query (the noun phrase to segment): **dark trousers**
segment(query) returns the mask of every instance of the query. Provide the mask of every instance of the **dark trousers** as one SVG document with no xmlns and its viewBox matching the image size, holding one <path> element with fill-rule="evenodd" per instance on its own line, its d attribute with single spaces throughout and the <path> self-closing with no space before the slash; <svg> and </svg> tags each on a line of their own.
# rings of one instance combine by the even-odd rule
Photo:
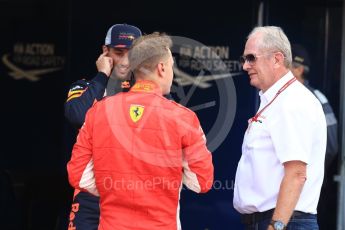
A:
<svg viewBox="0 0 345 230">
<path fill-rule="evenodd" d="M 298 211 L 294 211 L 287 226 L 287 230 L 317 230 L 319 229 L 317 221 L 317 215 L 313 214 L 306 213 Z M 243 221 L 241 222 L 245 224 L 245 229 L 248 230 L 267 230 L 267 229 L 272 218 L 273 213 L 274 209 L 264 212 L 260 212 L 251 214 L 247 214 L 241 215 L 241 220 Z"/>
<path fill-rule="evenodd" d="M 69 220 L 68 230 L 96 230 L 98 229 L 100 213 L 99 202 L 99 197 L 94 196 L 86 192 L 79 192 L 74 198 L 71 209 Z"/>
</svg>

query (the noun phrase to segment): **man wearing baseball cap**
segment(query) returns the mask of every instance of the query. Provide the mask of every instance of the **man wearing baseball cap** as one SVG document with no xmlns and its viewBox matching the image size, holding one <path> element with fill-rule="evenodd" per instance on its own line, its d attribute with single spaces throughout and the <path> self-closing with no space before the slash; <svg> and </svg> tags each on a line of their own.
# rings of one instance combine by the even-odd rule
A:
<svg viewBox="0 0 345 230">
<path fill-rule="evenodd" d="M 85 115 L 95 102 L 100 100 L 105 96 L 113 95 L 119 92 L 128 91 L 133 83 L 133 79 L 129 70 L 128 51 L 134 40 L 142 35 L 141 30 L 134 26 L 126 24 L 115 24 L 109 28 L 106 36 L 104 45 L 102 47 L 102 54 L 97 58 L 96 65 L 98 72 L 95 77 L 88 81 L 84 79 L 71 84 L 68 94 L 67 100 L 65 104 L 65 116 L 70 123 L 78 129 L 82 126 L 85 120 Z M 98 229 L 99 219 L 99 197 L 95 196 L 83 191 L 75 190 L 70 216 L 68 229 L 71 230 L 91 230 Z M 93 163 L 91 159 L 86 169 L 92 171 Z"/>
</svg>

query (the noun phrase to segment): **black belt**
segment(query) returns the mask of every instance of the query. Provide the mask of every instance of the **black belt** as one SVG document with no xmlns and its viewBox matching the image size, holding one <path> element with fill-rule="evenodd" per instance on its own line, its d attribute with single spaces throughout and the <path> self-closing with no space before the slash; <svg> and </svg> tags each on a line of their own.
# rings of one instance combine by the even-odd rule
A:
<svg viewBox="0 0 345 230">
<path fill-rule="evenodd" d="M 264 212 L 257 212 L 250 214 L 241 214 L 241 222 L 244 224 L 253 224 L 261 221 L 267 219 L 272 219 L 274 209 L 269 210 Z M 306 214 L 306 213 L 299 211 L 294 211 L 292 215 L 294 217 L 295 217 Z"/>
</svg>

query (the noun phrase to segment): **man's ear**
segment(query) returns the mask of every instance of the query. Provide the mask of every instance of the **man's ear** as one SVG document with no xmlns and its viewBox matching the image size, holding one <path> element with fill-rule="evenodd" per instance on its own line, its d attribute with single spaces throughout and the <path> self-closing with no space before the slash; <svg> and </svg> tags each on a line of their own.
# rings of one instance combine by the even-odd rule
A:
<svg viewBox="0 0 345 230">
<path fill-rule="evenodd" d="M 284 53 L 278 52 L 274 54 L 274 64 L 278 64 L 283 65 L 284 61 L 284 57 L 285 58 L 283 54 Z"/>
<path fill-rule="evenodd" d="M 159 62 L 157 66 L 158 74 L 161 78 L 162 77 L 165 75 L 165 66 L 163 62 Z"/>
<path fill-rule="evenodd" d="M 104 53 L 108 51 L 108 47 L 105 45 L 103 45 L 102 48 L 102 52 Z"/>
</svg>

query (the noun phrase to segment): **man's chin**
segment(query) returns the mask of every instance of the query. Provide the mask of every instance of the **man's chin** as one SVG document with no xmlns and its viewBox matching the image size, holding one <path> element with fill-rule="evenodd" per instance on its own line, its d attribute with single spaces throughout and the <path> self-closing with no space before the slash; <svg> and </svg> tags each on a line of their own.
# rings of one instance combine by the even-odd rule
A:
<svg viewBox="0 0 345 230">
<path fill-rule="evenodd" d="M 129 74 L 128 73 L 126 74 L 119 74 L 118 77 L 119 79 L 124 80 L 128 79 L 129 78 Z"/>
<path fill-rule="evenodd" d="M 256 79 L 252 79 L 254 78 L 250 79 L 250 85 L 257 88 L 257 83 Z"/>
<path fill-rule="evenodd" d="M 117 73 L 114 71 L 111 75 L 110 77 L 113 79 L 125 80 L 129 79 L 130 74 L 128 73 Z"/>
</svg>

